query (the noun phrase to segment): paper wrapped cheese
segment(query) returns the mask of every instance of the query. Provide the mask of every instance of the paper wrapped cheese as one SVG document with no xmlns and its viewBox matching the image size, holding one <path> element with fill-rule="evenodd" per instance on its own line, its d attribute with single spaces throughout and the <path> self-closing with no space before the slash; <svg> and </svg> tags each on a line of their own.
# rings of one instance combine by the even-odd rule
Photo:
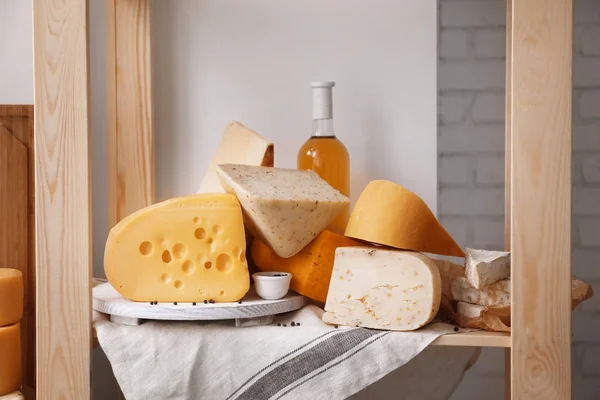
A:
<svg viewBox="0 0 600 400">
<path fill-rule="evenodd" d="M 254 131 L 246 127 L 238 121 L 232 121 L 226 126 L 221 138 L 215 154 L 210 163 L 197 193 L 224 193 L 224 190 L 217 175 L 216 170 L 217 165 L 229 163 L 260 166 L 274 167 L 274 147 L 272 143 Z"/>
<path fill-rule="evenodd" d="M 463 251 L 438 221 L 427 205 L 420 197 L 399 185 L 389 181 L 377 180 L 369 183 L 361 194 L 352 212 L 345 232 L 346 236 L 378 244 L 386 245 L 396 248 L 449 256 L 464 257 Z"/>
<path fill-rule="evenodd" d="M 507 280 L 498 281 L 481 289 L 477 289 L 472 286 L 466 277 L 460 277 L 452 281 L 451 286 L 452 295 L 455 300 L 475 304 L 487 306 L 503 306 L 510 305 L 510 280 L 506 279 Z"/>
<path fill-rule="evenodd" d="M 493 251 L 473 249 L 467 248 L 465 261 L 466 269 L 466 277 L 474 288 L 481 289 L 487 285 L 510 277 L 511 272 L 510 259 L 510 253 L 501 251 Z"/>
<path fill-rule="evenodd" d="M 106 243 L 104 262 L 106 276 L 113 287 L 123 296 L 133 301 L 184 302 L 197 302 L 207 300 L 218 302 L 231 302 L 241 300 L 250 288 L 250 280 L 246 257 L 246 246 L 241 208 L 235 196 L 228 194 L 196 194 L 172 199 L 143 208 L 122 220 L 111 230 Z"/>
<path fill-rule="evenodd" d="M 376 329 L 404 331 L 415 330 L 429 323 L 438 312 L 441 296 L 441 283 L 439 271 L 434 261 L 419 252 L 380 249 L 369 247 L 341 247 L 336 250 L 333 272 L 323 318 L 324 323 L 340 325 L 359 326 Z"/>
<path fill-rule="evenodd" d="M 226 192 L 235 194 L 241 203 L 246 227 L 254 237 L 259 239 L 270 247 L 279 256 L 285 258 L 294 256 L 328 226 L 339 213 L 350 203 L 349 199 L 332 187 L 314 171 L 303 171 L 288 169 L 226 164 L 217 166 L 217 173 Z"/>
</svg>

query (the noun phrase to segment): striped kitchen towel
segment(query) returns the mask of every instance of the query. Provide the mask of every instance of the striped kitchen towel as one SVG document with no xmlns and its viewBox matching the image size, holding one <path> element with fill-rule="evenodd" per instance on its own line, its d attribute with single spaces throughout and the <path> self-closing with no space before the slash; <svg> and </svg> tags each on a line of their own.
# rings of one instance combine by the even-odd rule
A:
<svg viewBox="0 0 600 400">
<path fill-rule="evenodd" d="M 138 326 L 121 325 L 101 320 L 96 322 L 98 339 L 112 366 L 114 373 L 123 393 L 128 400 L 200 400 L 346 399 L 411 399 L 428 400 L 447 399 L 461 379 L 466 368 L 476 352 L 476 348 L 428 346 L 433 340 L 445 333 L 453 333 L 453 325 L 433 323 L 420 330 L 411 332 L 395 332 L 345 327 L 334 328 L 321 322 L 323 310 L 311 304 L 298 311 L 278 316 L 271 325 L 240 328 L 236 328 L 233 322 L 167 322 L 151 321 Z"/>
</svg>

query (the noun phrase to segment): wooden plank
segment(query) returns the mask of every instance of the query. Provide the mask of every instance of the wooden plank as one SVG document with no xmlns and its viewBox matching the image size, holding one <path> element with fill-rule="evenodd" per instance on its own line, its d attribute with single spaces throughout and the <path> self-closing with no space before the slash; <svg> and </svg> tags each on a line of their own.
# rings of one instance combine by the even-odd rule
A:
<svg viewBox="0 0 600 400">
<path fill-rule="evenodd" d="M 154 202 L 154 166 L 151 73 L 151 47 L 150 14 L 151 2 L 147 0 L 107 0 L 107 56 L 108 116 L 109 164 L 108 168 L 109 214 L 109 228 L 113 226 L 124 217 Z"/>
<path fill-rule="evenodd" d="M 33 0 L 35 139 L 35 182 L 37 301 L 37 372 L 37 395 L 37 399 L 90 399 L 91 287 L 91 227 L 89 141 L 89 89 L 87 1 L 75 0 Z"/>
<path fill-rule="evenodd" d="M 2 125 L 0 125 L 0 222 L 0 268 L 11 268 L 20 270 L 23 275 L 25 293 L 23 301 L 24 313 L 21 323 L 22 372 L 24 380 L 27 375 L 28 346 L 27 335 L 29 331 L 35 328 L 35 321 L 31 321 L 31 308 L 30 299 L 33 297 L 27 284 L 29 272 L 28 255 L 29 255 L 28 240 L 29 233 L 28 228 L 28 148 Z"/>
<path fill-rule="evenodd" d="M 510 227 L 511 221 L 511 147 L 512 143 L 511 110 L 512 99 L 511 92 L 512 44 L 512 2 L 508 0 L 506 4 L 506 65 L 505 69 L 506 73 L 505 82 L 505 213 L 504 217 L 505 221 L 505 250 L 510 252 L 510 239 L 511 231 Z M 504 373 L 505 381 L 504 394 L 505 400 L 511 400 L 511 371 L 510 367 L 511 361 L 511 349 L 506 349 L 504 359 L 505 369 Z"/>
<path fill-rule="evenodd" d="M 33 118 L 33 105 L 0 105 L 0 117 L 6 117 L 4 116 L 13 117 L 22 117 Z"/>
<path fill-rule="evenodd" d="M 512 317 L 511 391 L 513 400 L 550 400 L 571 398 L 571 169 L 572 25 L 573 7 L 572 0 L 536 0 L 522 1 L 512 0 L 512 29 L 510 86 L 511 94 L 510 124 L 512 129 L 511 162 L 511 211 Z"/>
<path fill-rule="evenodd" d="M 469 332 L 443 335 L 434 341 L 432 345 L 450 346 L 489 347 L 510 347 L 510 334 L 501 332 L 479 331 Z"/>
</svg>

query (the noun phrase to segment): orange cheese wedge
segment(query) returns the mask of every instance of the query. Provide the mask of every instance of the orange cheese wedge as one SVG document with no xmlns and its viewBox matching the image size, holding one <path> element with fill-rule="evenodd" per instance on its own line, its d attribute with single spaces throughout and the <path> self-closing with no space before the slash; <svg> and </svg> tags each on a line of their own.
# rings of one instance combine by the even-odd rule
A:
<svg viewBox="0 0 600 400">
<path fill-rule="evenodd" d="M 420 197 L 399 185 L 389 181 L 378 180 L 370 182 L 361 194 L 353 210 L 345 232 L 346 236 L 396 248 L 449 256 L 464 257 L 465 253 L 442 226 L 427 205 Z"/>
<path fill-rule="evenodd" d="M 288 272 L 292 274 L 291 289 L 304 296 L 323 303 L 326 301 L 334 263 L 335 252 L 338 247 L 362 246 L 362 243 L 330 231 L 324 230 L 296 255 L 288 258 L 280 257 L 264 243 L 257 239 L 253 241 L 251 253 L 252 258 L 257 267 L 264 271 L 275 271 Z"/>
</svg>

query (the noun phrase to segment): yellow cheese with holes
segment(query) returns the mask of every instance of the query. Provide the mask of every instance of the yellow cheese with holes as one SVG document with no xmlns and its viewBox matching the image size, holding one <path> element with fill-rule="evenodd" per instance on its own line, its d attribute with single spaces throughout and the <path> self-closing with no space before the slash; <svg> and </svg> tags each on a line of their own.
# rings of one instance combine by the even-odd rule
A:
<svg viewBox="0 0 600 400">
<path fill-rule="evenodd" d="M 249 290 L 250 280 L 246 255 L 246 244 L 241 207 L 235 196 L 228 194 L 197 194 L 172 199 L 144 208 L 122 220 L 110 231 L 105 250 L 105 273 L 112 286 L 123 296 L 133 301 L 184 302 L 211 300 L 218 302 L 231 302 L 240 300 Z"/>
<path fill-rule="evenodd" d="M 230 163 L 248 165 L 274 167 L 274 147 L 272 143 L 254 131 L 249 129 L 239 122 L 233 121 L 226 126 L 216 152 L 201 183 L 198 193 L 225 193 L 216 172 L 216 166 L 220 164 L 225 164 Z"/>
<path fill-rule="evenodd" d="M 21 356 L 21 341 L 20 324 L 16 323 L 8 326 L 0 327 L 0 397 L 16 391 L 20 388 L 21 384 L 22 361 Z"/>
<path fill-rule="evenodd" d="M 23 315 L 24 288 L 23 283 L 23 277 L 21 271 L 9 268 L 0 268 L 0 327 L 13 324 L 20 321 Z"/>
<path fill-rule="evenodd" d="M 370 182 L 361 194 L 353 210 L 345 232 L 346 236 L 396 248 L 435 254 L 462 257 L 466 256 L 463 251 L 438 221 L 427 205 L 420 197 L 399 185 L 389 181 L 377 180 Z"/>
</svg>

